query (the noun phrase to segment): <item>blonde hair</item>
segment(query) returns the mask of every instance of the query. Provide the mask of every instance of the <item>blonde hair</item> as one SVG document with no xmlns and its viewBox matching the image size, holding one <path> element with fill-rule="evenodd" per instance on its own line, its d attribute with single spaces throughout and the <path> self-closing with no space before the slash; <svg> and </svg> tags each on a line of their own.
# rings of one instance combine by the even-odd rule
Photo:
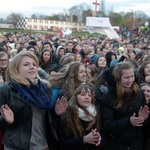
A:
<svg viewBox="0 0 150 150">
<path fill-rule="evenodd" d="M 37 56 L 32 53 L 28 51 L 19 53 L 16 55 L 15 56 L 11 61 L 8 66 L 8 69 L 9 79 L 13 79 L 14 80 L 18 83 L 29 86 L 30 84 L 29 80 L 28 80 L 24 77 L 20 75 L 19 70 L 19 66 L 22 59 L 22 58 L 27 56 L 28 57 L 33 58 L 31 59 L 35 60 L 37 68 L 39 66 L 39 62 Z"/>
</svg>

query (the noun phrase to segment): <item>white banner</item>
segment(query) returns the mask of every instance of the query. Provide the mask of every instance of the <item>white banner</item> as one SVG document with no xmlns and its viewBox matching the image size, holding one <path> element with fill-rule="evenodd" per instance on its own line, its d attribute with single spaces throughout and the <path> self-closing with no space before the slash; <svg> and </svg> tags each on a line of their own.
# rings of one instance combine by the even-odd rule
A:
<svg viewBox="0 0 150 150">
<path fill-rule="evenodd" d="M 119 37 L 119 36 L 111 25 L 109 19 L 109 18 L 92 17 L 87 17 L 86 20 L 86 29 L 91 33 L 98 33 L 107 35 L 110 39 L 118 39 Z"/>
<path fill-rule="evenodd" d="M 148 26 L 149 24 L 149 22 L 145 22 L 145 26 Z"/>
</svg>

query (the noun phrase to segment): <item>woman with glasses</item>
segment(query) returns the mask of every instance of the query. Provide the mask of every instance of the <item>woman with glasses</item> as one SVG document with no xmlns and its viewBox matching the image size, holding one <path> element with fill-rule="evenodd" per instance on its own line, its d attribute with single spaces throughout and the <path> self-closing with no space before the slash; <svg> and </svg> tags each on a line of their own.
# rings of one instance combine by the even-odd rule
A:
<svg viewBox="0 0 150 150">
<path fill-rule="evenodd" d="M 0 81 L 6 81 L 6 71 L 9 61 L 9 59 L 7 53 L 3 52 L 0 52 L 0 73 L 2 76 L 2 80 Z"/>
</svg>

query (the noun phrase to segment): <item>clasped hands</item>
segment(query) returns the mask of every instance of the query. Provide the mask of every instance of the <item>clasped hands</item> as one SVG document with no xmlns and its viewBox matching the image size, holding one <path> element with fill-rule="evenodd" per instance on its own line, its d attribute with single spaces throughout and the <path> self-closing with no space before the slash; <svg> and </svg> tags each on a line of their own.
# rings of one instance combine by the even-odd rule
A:
<svg viewBox="0 0 150 150">
<path fill-rule="evenodd" d="M 96 146 L 100 145 L 101 141 L 101 137 L 99 132 L 95 129 L 92 129 L 90 133 L 83 137 L 84 144 L 85 143 L 92 144 Z"/>
</svg>

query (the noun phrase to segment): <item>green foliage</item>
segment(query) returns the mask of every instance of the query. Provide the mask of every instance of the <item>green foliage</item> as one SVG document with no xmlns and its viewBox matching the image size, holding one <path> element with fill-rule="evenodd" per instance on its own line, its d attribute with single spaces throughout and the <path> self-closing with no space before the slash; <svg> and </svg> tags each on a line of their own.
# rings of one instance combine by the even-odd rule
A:
<svg viewBox="0 0 150 150">
<path fill-rule="evenodd" d="M 75 22 L 78 22 L 78 18 L 77 15 L 73 15 L 72 18 L 73 16 L 73 20 L 71 21 Z"/>
<path fill-rule="evenodd" d="M 126 15 L 125 15 L 123 20 L 121 24 L 121 26 L 127 27 L 131 27 L 132 18 L 131 14 L 132 15 L 131 13 L 126 13 Z"/>
<path fill-rule="evenodd" d="M 86 23 L 86 17 L 91 16 L 92 16 L 92 10 L 90 6 L 85 3 L 81 3 L 81 4 L 73 6 L 67 10 L 63 10 L 65 11 L 62 13 L 57 14 L 53 14 L 49 16 L 45 16 L 40 14 L 33 13 L 31 16 L 31 18 L 55 20 L 58 21 L 71 21 L 80 23 Z M 113 11 L 113 9 L 107 14 L 106 15 L 103 11 L 99 11 L 96 13 L 104 15 L 102 16 L 105 17 L 109 17 L 111 25 L 116 26 L 131 27 L 132 23 L 133 19 L 134 20 L 133 24 L 140 25 L 145 23 L 149 17 L 142 11 L 140 11 L 138 10 L 133 12 L 133 18 L 131 14 L 131 12 L 126 12 L 128 13 L 123 12 L 117 13 Z M 17 13 L 12 12 L 11 14 L 7 16 L 6 21 L 6 23 L 14 24 L 15 28 L 18 20 L 22 15 Z M 5 21 L 2 17 L 0 20 L 0 22 L 4 23 Z"/>
<path fill-rule="evenodd" d="M 113 26 L 120 26 L 127 27 L 131 27 L 132 21 L 134 21 L 133 25 L 134 24 L 137 24 L 138 26 L 138 24 L 146 19 L 148 19 L 148 17 L 143 11 L 127 12 L 128 13 L 122 12 L 118 13 L 111 11 L 109 12 L 107 17 L 109 17 L 110 21 Z M 133 12 L 133 17 L 132 15 Z"/>
<path fill-rule="evenodd" d="M 112 26 L 120 26 L 122 22 L 122 18 L 121 14 L 117 13 L 113 13 L 112 11 L 110 21 Z"/>
</svg>

